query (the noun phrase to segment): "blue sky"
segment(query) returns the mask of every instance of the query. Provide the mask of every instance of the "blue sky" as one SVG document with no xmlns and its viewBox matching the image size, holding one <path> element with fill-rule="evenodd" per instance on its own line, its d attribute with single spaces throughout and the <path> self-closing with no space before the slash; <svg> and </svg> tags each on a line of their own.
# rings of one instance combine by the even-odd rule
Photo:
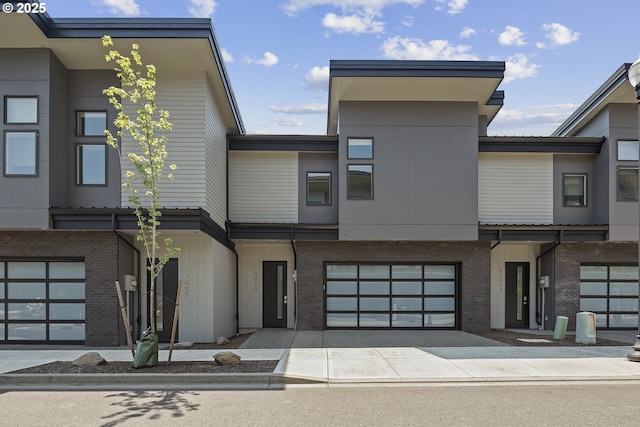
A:
<svg viewBox="0 0 640 427">
<path fill-rule="evenodd" d="M 489 127 L 489 135 L 547 135 L 552 131 L 623 63 L 636 61 L 640 53 L 640 38 L 637 34 L 639 4 L 637 0 L 46 0 L 47 10 L 52 17 L 208 17 L 212 19 L 247 133 L 288 134 L 325 134 L 329 60 L 334 59 L 351 59 L 498 60 L 507 62 L 505 78 L 500 87 L 505 93 L 505 106 Z"/>
</svg>

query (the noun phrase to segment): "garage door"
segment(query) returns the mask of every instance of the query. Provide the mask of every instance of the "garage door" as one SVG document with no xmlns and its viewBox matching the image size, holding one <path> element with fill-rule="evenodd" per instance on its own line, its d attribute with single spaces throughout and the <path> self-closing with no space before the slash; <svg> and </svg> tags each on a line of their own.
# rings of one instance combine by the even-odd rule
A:
<svg viewBox="0 0 640 427">
<path fill-rule="evenodd" d="M 454 329 L 458 327 L 458 266 L 454 264 L 401 264 L 347 264 L 327 263 L 325 267 L 325 328 L 443 328 Z"/>
<path fill-rule="evenodd" d="M 68 343 L 80 343 L 85 341 L 85 266 L 83 261 L 72 260 L 42 261 L 17 261 L 0 261 L 0 342 L 40 343 L 45 342 Z"/>
<path fill-rule="evenodd" d="M 596 312 L 596 327 L 604 329 L 637 329 L 638 325 L 638 267 L 632 265 L 628 266 L 622 265 L 580 265 L 580 311 Z"/>
</svg>

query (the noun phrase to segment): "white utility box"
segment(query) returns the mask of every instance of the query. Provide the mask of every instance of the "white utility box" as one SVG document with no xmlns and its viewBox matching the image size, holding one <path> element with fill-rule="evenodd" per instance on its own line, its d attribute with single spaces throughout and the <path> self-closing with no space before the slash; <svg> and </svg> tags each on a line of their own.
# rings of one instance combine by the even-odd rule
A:
<svg viewBox="0 0 640 427">
<path fill-rule="evenodd" d="M 596 317 L 595 313 L 591 312 L 578 312 L 576 318 L 576 337 L 575 342 L 583 344 L 596 344 Z"/>
</svg>

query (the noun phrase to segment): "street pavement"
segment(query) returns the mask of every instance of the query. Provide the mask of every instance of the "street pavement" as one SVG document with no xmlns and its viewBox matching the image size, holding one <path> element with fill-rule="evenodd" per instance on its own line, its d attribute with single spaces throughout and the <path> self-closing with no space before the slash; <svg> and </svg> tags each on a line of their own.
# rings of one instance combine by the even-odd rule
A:
<svg viewBox="0 0 640 427">
<path fill-rule="evenodd" d="M 598 331 L 598 337 L 630 343 L 622 346 L 597 346 L 593 345 L 563 346 L 513 346 L 460 331 L 318 331 L 260 330 L 252 335 L 240 348 L 231 350 L 244 361 L 275 360 L 279 363 L 272 374 L 178 374 L 168 375 L 144 374 L 144 380 L 138 375 L 93 374 L 49 375 L 11 374 L 12 371 L 55 361 L 71 361 L 89 351 L 96 351 L 108 361 L 132 361 L 129 348 L 91 348 L 82 346 L 58 348 L 1 345 L 0 350 L 0 389 L 64 387 L 110 388 L 135 387 L 168 388 L 282 388 L 290 384 L 375 384 L 537 382 L 568 381 L 640 381 L 640 363 L 629 362 L 626 357 L 635 341 L 635 332 Z M 172 361 L 211 361 L 213 354 L 223 350 L 173 349 Z M 159 361 L 167 361 L 168 349 L 160 349 Z M 545 331 L 539 339 L 554 340 Z"/>
</svg>

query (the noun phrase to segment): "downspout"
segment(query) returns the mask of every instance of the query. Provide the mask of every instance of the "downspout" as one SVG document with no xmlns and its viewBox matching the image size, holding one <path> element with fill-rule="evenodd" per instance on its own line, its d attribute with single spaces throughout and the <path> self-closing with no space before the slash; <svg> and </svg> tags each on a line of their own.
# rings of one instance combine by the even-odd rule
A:
<svg viewBox="0 0 640 427">
<path fill-rule="evenodd" d="M 140 267 L 141 255 L 140 250 L 127 240 L 124 235 L 123 235 L 117 230 L 116 223 L 116 218 L 115 214 L 111 214 L 112 224 L 112 230 L 117 237 L 134 251 L 137 255 L 137 261 L 134 262 L 135 266 L 135 274 L 139 283 L 141 283 L 140 271 Z M 140 312 L 140 300 L 138 297 L 137 302 L 138 308 L 138 312 Z M 134 337 L 138 335 L 134 333 Z"/>
<path fill-rule="evenodd" d="M 290 241 L 293 252 L 294 258 L 293 274 L 294 288 L 294 331 L 297 330 L 297 301 L 298 303 L 297 296 L 297 254 L 293 237 L 293 226 L 290 232 Z"/>
<path fill-rule="evenodd" d="M 545 289 L 539 285 L 540 275 L 541 266 L 540 265 L 542 257 L 548 253 L 554 250 L 560 245 L 561 241 L 556 241 L 553 246 L 542 253 L 536 257 L 536 281 L 537 279 L 536 287 L 539 291 L 538 293 L 539 297 L 536 306 L 537 313 L 536 314 L 536 322 L 542 330 L 544 330 L 545 324 L 544 320 L 545 302 Z M 555 272 L 555 256 L 553 259 L 553 269 Z"/>
<path fill-rule="evenodd" d="M 227 134 L 226 157 L 226 220 L 227 238 L 229 243 L 229 247 L 235 255 L 235 311 L 236 335 L 239 335 L 239 256 L 234 243 L 231 239 L 230 232 L 229 203 L 229 166 L 230 162 L 229 158 L 230 146 L 228 135 Z"/>
</svg>

